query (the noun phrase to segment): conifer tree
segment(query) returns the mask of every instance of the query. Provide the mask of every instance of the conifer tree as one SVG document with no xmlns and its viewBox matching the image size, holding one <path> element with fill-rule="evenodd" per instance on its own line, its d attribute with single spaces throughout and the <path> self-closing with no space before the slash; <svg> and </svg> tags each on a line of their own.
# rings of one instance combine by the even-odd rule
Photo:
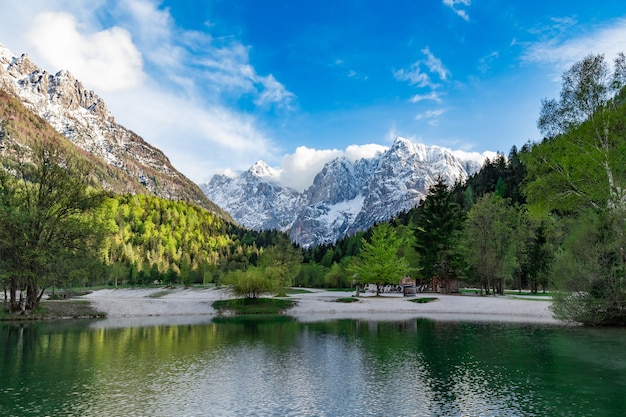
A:
<svg viewBox="0 0 626 417">
<path fill-rule="evenodd" d="M 422 278 L 428 281 L 434 278 L 438 279 L 444 292 L 450 292 L 450 279 L 460 277 L 462 268 L 462 258 L 459 246 L 463 222 L 463 215 L 459 206 L 455 201 L 453 194 L 449 190 L 441 176 L 430 189 L 428 194 L 417 212 L 417 216 L 414 222 L 415 226 L 415 236 L 416 240 L 415 247 L 419 255 L 419 263 Z"/>
</svg>

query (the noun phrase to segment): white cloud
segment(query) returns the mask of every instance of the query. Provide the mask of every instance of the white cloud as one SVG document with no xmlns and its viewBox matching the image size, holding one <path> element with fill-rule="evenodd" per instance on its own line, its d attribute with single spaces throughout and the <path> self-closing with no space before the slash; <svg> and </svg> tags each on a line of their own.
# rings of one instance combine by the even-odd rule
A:
<svg viewBox="0 0 626 417">
<path fill-rule="evenodd" d="M 440 116 L 446 112 L 446 109 L 440 108 L 441 109 L 429 110 L 423 113 L 421 113 L 415 116 L 415 120 L 430 119 L 438 118 Z"/>
<path fill-rule="evenodd" d="M 344 151 L 335 149 L 329 150 L 321 150 L 310 148 L 303 146 L 297 148 L 295 153 L 285 155 L 282 160 L 282 166 L 276 169 L 280 172 L 279 181 L 281 185 L 290 187 L 299 191 L 303 191 L 311 185 L 316 174 L 323 168 L 326 163 L 343 156 L 352 161 L 354 161 L 364 158 L 371 158 L 380 153 L 387 151 L 390 147 L 377 144 L 367 144 L 363 145 L 350 145 Z M 498 156 L 496 152 L 487 151 L 482 153 L 459 150 L 453 150 L 446 148 L 454 155 L 463 160 L 468 160 L 475 161 L 482 164 L 486 158 L 494 159 Z M 390 137 L 393 136 L 393 141 L 398 137 L 394 132 L 390 132 Z M 416 139 L 413 137 L 407 139 L 415 143 Z"/>
<path fill-rule="evenodd" d="M 258 98 L 255 100 L 255 104 L 261 107 L 267 107 L 273 104 L 275 104 L 281 107 L 288 107 L 290 102 L 295 98 L 294 94 L 286 90 L 283 84 L 279 83 L 271 74 L 266 77 L 257 77 L 258 81 L 263 87 Z"/>
<path fill-rule="evenodd" d="M 251 162 L 260 158 L 271 158 L 275 144 L 258 129 L 253 118 L 232 111 L 220 105 L 208 106 L 199 104 L 184 97 L 178 97 L 151 84 L 140 91 L 135 90 L 122 94 L 116 94 L 106 100 L 109 107 L 120 108 L 125 107 L 128 111 L 115 118 L 119 123 L 136 131 L 151 144 L 162 150 L 169 158 L 174 166 L 194 181 L 201 182 L 216 172 L 221 172 L 229 168 L 236 170 L 248 168 Z"/>
<path fill-rule="evenodd" d="M 377 144 L 365 144 L 363 145 L 351 145 L 347 147 L 344 153 L 345 157 L 352 161 L 356 161 L 360 159 L 368 159 L 373 157 L 380 153 L 385 152 L 389 147 Z"/>
<path fill-rule="evenodd" d="M 441 80 L 445 81 L 449 75 L 449 71 L 445 68 L 441 60 L 435 57 L 431 52 L 428 46 L 421 51 L 426 57 L 425 64 L 428 68 L 431 73 L 436 73 Z"/>
<path fill-rule="evenodd" d="M 456 14 L 462 18 L 467 21 L 469 21 L 469 17 L 466 11 L 462 9 L 460 9 L 456 6 L 459 5 L 469 7 L 471 4 L 471 0 L 443 0 L 443 4 L 451 8 Z"/>
<path fill-rule="evenodd" d="M 425 112 L 415 115 L 414 119 L 418 121 L 421 120 L 425 120 L 428 125 L 433 126 L 439 126 L 439 117 L 444 114 L 448 110 L 443 108 L 438 108 L 440 109 L 429 110 Z"/>
<path fill-rule="evenodd" d="M 455 156 L 460 159 L 463 160 L 473 161 L 478 163 L 482 166 L 486 159 L 488 158 L 493 161 L 498 157 L 498 153 L 491 151 L 486 151 L 482 153 L 476 152 L 471 152 L 462 150 L 458 150 L 446 149 L 449 151 Z"/>
<path fill-rule="evenodd" d="M 281 184 L 295 189 L 299 191 L 302 191 L 312 184 L 314 177 L 323 167 L 328 162 L 342 155 L 342 151 L 336 149 L 330 150 L 319 150 L 301 146 L 296 149 L 295 153 L 291 154 L 285 155 L 282 160 L 280 179 Z"/>
<path fill-rule="evenodd" d="M 527 45 L 526 49 L 522 55 L 522 61 L 529 63 L 537 63 L 553 65 L 557 71 L 561 72 L 591 53 L 596 54 L 604 54 L 607 61 L 611 61 L 620 52 L 625 50 L 626 40 L 626 19 L 617 19 L 608 24 L 597 27 L 594 31 L 582 35 L 565 37 L 560 34 L 541 41 Z M 554 23 L 561 26 L 564 23 L 560 20 Z"/>
<path fill-rule="evenodd" d="M 255 117 L 235 109 L 231 103 L 246 100 L 267 112 L 274 108 L 288 108 L 295 96 L 272 75 L 259 75 L 250 60 L 248 47 L 232 36 L 213 37 L 209 34 L 179 28 L 167 8 L 161 8 L 161 2 L 149 0 L 70 2 L 63 0 L 32 0 L 28 2 L 5 2 L 0 17 L 0 40 L 18 54 L 27 52 L 35 63 L 49 71 L 68 70 L 88 88 L 93 90 L 104 99 L 117 121 L 142 136 L 146 141 L 164 151 L 174 166 L 194 181 L 201 182 L 215 173 L 247 169 L 253 161 L 263 158 L 270 161 L 278 160 L 278 146 L 268 136 Z"/>
<path fill-rule="evenodd" d="M 355 161 L 364 158 L 371 158 L 388 149 L 388 147 L 376 144 L 366 144 L 364 145 L 350 145 L 344 151 L 336 149 L 319 150 L 302 146 L 298 147 L 293 154 L 283 155 L 281 167 L 277 169 L 280 172 L 279 181 L 281 185 L 290 187 L 299 191 L 302 191 L 309 187 L 313 182 L 315 175 L 321 171 L 325 164 L 339 157 L 345 157 L 351 161 Z"/>
<path fill-rule="evenodd" d="M 435 90 L 439 85 L 432 81 L 429 74 L 436 74 L 439 79 L 445 82 L 450 74 L 450 72 L 445 67 L 440 59 L 436 58 L 431 52 L 428 46 L 421 50 L 426 59 L 419 60 L 412 64 L 408 70 L 404 69 L 397 70 L 393 72 L 395 78 L 400 81 L 408 81 L 410 85 L 415 85 L 420 88 L 427 87 Z M 425 66 L 428 72 L 423 72 L 422 67 Z"/>
<path fill-rule="evenodd" d="M 416 85 L 419 87 L 428 87 L 435 88 L 436 86 L 431 80 L 428 74 L 422 72 L 420 66 L 420 62 L 412 64 L 409 70 L 401 69 L 393 72 L 395 78 L 400 81 L 408 81 L 410 85 Z"/>
<path fill-rule="evenodd" d="M 434 91 L 427 94 L 417 94 L 411 97 L 410 100 L 411 103 L 417 103 L 421 101 L 430 100 L 440 103 L 442 100 L 440 94 Z"/>
<path fill-rule="evenodd" d="M 87 34 L 83 34 L 78 31 L 78 23 L 73 15 L 62 12 L 43 12 L 37 15 L 26 37 L 30 42 L 35 53 L 44 59 L 48 65 L 54 66 L 55 70 L 71 68 L 70 72 L 89 87 L 101 91 L 112 91 L 132 88 L 138 86 L 144 78 L 141 55 L 133 43 L 129 32 L 119 27 L 112 28 Z"/>
<path fill-rule="evenodd" d="M 489 54 L 480 58 L 479 61 L 478 70 L 483 73 L 484 73 L 490 70 L 491 68 L 492 63 L 499 58 L 499 53 L 498 51 L 494 51 Z"/>
</svg>

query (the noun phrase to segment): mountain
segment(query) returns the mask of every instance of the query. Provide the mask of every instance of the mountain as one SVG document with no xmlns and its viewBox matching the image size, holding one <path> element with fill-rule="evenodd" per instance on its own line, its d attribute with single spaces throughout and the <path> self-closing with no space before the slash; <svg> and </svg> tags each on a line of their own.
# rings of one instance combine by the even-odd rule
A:
<svg viewBox="0 0 626 417">
<path fill-rule="evenodd" d="M 174 168 L 163 152 L 147 143 L 137 134 L 117 123 L 104 102 L 96 93 L 86 88 L 65 69 L 53 75 L 35 65 L 26 54 L 17 57 L 0 43 L 0 92 L 0 104 L 4 110 L 0 115 L 0 138 L 17 142 L 27 146 L 30 138 L 23 134 L 25 128 L 15 126 L 15 121 L 8 110 L 14 111 L 20 106 L 10 99 L 15 98 L 27 109 L 42 119 L 75 146 L 87 152 L 102 186 L 118 193 L 137 193 L 148 194 L 172 200 L 181 200 L 194 203 L 231 221 L 230 216 L 206 197 L 197 185 Z M 29 131 L 36 136 L 43 126 L 40 122 L 31 120 Z M 29 116 L 21 116 L 22 121 L 28 120 Z M 47 132 L 45 137 L 52 137 Z"/>
<path fill-rule="evenodd" d="M 352 161 L 344 157 L 337 158 L 327 163 L 315 177 L 311 186 L 303 192 L 279 185 L 276 179 L 278 173 L 261 161 L 236 178 L 217 175 L 201 187 L 208 197 L 230 213 L 240 224 L 255 230 L 277 229 L 289 233 L 292 240 L 305 247 L 334 242 L 343 237 L 367 229 L 376 223 L 389 219 L 401 212 L 413 208 L 427 195 L 429 187 L 441 176 L 449 185 L 461 181 L 480 169 L 480 165 L 475 162 L 461 160 L 444 148 L 413 143 L 399 136 L 389 149 L 371 158 Z"/>
</svg>

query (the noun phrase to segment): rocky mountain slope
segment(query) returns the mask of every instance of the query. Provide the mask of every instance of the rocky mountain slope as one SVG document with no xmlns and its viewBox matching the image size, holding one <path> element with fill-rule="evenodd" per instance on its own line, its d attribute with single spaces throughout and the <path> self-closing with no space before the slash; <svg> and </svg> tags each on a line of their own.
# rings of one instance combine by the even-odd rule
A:
<svg viewBox="0 0 626 417">
<path fill-rule="evenodd" d="M 461 181 L 480 169 L 478 163 L 460 160 L 445 149 L 436 146 L 428 147 L 399 137 L 388 150 L 372 158 L 352 161 L 342 157 L 327 163 L 314 179 L 313 184 L 302 193 L 279 185 L 274 180 L 276 176 L 271 167 L 261 161 L 236 178 L 217 175 L 201 187 L 208 197 L 230 213 L 242 225 L 257 230 L 276 229 L 288 232 L 293 240 L 304 247 L 334 242 L 342 237 L 367 229 L 376 223 L 390 218 L 417 205 L 427 194 L 429 188 L 440 176 L 450 184 Z"/>
<path fill-rule="evenodd" d="M 4 106 L 16 107 L 15 103 L 9 104 L 9 96 L 13 96 L 30 111 L 39 116 L 72 143 L 105 164 L 99 175 L 103 187 L 119 193 L 146 193 L 173 200 L 182 200 L 197 204 L 228 219 L 229 215 L 208 199 L 198 186 L 175 169 L 165 155 L 133 132 L 116 123 L 104 102 L 96 93 L 87 89 L 67 71 L 50 74 L 33 63 L 26 54 L 17 57 L 0 43 L 0 89 L 7 93 L 0 96 Z M 8 132 L 1 133 L 6 140 L 26 141 L 16 130 L 12 135 Z"/>
</svg>

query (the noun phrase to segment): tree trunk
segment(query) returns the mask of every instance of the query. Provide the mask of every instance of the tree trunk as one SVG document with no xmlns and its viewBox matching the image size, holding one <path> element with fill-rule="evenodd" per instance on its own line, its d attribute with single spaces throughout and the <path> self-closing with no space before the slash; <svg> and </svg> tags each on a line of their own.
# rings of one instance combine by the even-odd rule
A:
<svg viewBox="0 0 626 417">
<path fill-rule="evenodd" d="M 14 312 L 19 311 L 20 307 L 20 303 L 18 300 L 17 295 L 18 287 L 17 282 L 15 278 L 11 278 L 10 285 L 10 289 L 9 310 L 10 312 Z"/>
<path fill-rule="evenodd" d="M 27 285 L 26 290 L 26 309 L 31 310 L 31 311 L 35 309 L 39 306 L 40 296 L 39 291 L 39 287 L 35 284 L 31 282 Z"/>
</svg>

